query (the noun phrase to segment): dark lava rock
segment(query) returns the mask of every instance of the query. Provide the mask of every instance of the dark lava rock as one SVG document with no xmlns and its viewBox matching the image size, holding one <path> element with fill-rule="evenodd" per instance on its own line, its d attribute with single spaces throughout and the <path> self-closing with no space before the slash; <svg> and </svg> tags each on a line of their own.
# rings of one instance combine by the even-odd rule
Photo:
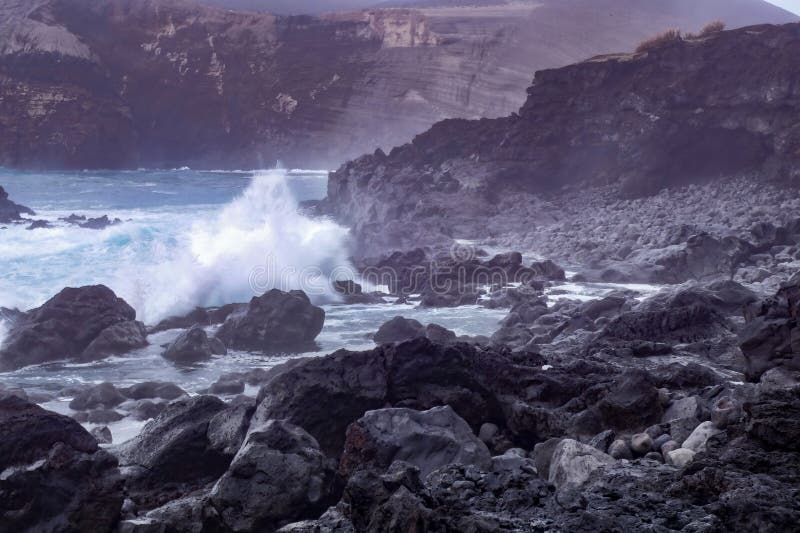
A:
<svg viewBox="0 0 800 533">
<path fill-rule="evenodd" d="M 97 426 L 90 431 L 91 435 L 96 439 L 99 444 L 111 444 L 113 440 L 112 434 L 110 430 L 107 426 Z"/>
<path fill-rule="evenodd" d="M 26 227 L 26 230 L 49 229 L 53 227 L 49 221 L 45 220 L 36 220 Z"/>
<path fill-rule="evenodd" d="M 255 420 L 284 419 L 305 429 L 314 436 L 328 455 L 338 457 L 343 447 L 346 427 L 368 411 L 388 406 L 424 410 L 447 404 L 477 432 L 483 423 L 492 423 L 509 433 L 512 442 L 529 445 L 550 437 L 563 435 L 572 417 L 598 402 L 610 386 L 615 373 L 606 364 L 576 364 L 571 367 L 543 371 L 541 359 L 520 354 L 516 360 L 503 350 L 457 342 L 440 344 L 423 337 L 397 344 L 388 344 L 366 352 L 339 351 L 325 357 L 296 360 L 275 369 L 274 377 L 260 391 Z M 592 428 L 589 438 L 601 430 Z"/>
<path fill-rule="evenodd" d="M 282 351 L 299 352 L 312 350 L 315 346 L 314 340 L 322 329 L 325 317 L 325 311 L 311 304 L 306 294 L 301 291 L 284 292 L 274 288 L 260 297 L 254 297 L 245 309 L 230 315 L 217 333 L 217 337 L 229 348 L 270 352 Z"/>
<path fill-rule="evenodd" d="M 230 531 L 271 531 L 290 521 L 306 518 L 316 518 L 330 505 L 335 502 L 335 472 L 314 439 L 302 429 L 286 422 L 272 420 L 252 429 L 248 434 L 245 442 L 228 469 L 214 486 L 210 494 L 210 503 L 218 514 L 220 520 Z"/>
<path fill-rule="evenodd" d="M 50 412 L 14 396 L 0 397 L 0 470 L 3 474 L 0 478 L 0 531 L 110 531 L 118 518 L 123 499 L 121 482 L 116 459 L 106 452 L 98 449 L 97 441 L 75 421 L 70 418 Z"/>
<path fill-rule="evenodd" d="M 84 360 L 98 360 L 113 355 L 120 355 L 136 349 L 146 347 L 148 344 L 146 331 L 144 326 L 141 322 L 135 321 L 128 321 L 112 325 L 102 331 L 89 345 L 84 351 L 81 357 Z"/>
<path fill-rule="evenodd" d="M 119 446 L 116 450 L 121 466 L 125 467 L 126 485 L 129 496 L 139 505 L 145 508 L 156 507 L 180 495 L 203 486 L 215 480 L 224 473 L 233 457 L 211 446 L 208 436 L 209 421 L 228 407 L 223 401 L 213 396 L 197 396 L 172 402 L 157 418 L 149 422 L 138 436 Z"/>
<path fill-rule="evenodd" d="M 791 280 L 782 286 L 776 294 L 757 307 L 740 334 L 742 352 L 745 358 L 747 380 L 757 381 L 763 373 L 775 367 L 784 367 L 789 370 L 800 370 L 800 328 L 798 321 L 800 314 L 800 276 L 796 276 Z"/>
<path fill-rule="evenodd" d="M 241 304 L 235 303 L 217 307 L 207 308 L 197 307 L 185 315 L 173 316 L 166 318 L 148 330 L 150 334 L 173 329 L 188 329 L 195 325 L 205 326 L 222 323 L 233 313 L 241 310 L 247 307 L 247 304 Z"/>
<path fill-rule="evenodd" d="M 208 388 L 203 391 L 202 393 L 219 395 L 228 394 L 240 394 L 244 392 L 245 386 L 244 381 L 236 375 L 223 375 L 215 382 L 211 384 Z"/>
<path fill-rule="evenodd" d="M 407 319 L 401 316 L 397 316 L 381 325 L 379 329 L 372 338 L 378 344 L 400 342 L 425 335 L 425 328 L 419 321 L 412 319 Z"/>
<path fill-rule="evenodd" d="M 88 218 L 85 222 L 79 223 L 79 227 L 87 229 L 100 230 L 105 229 L 108 227 L 122 223 L 122 222 L 119 218 L 115 218 L 112 222 L 106 214 L 101 217 L 95 218 Z"/>
<path fill-rule="evenodd" d="M 117 406 L 124 402 L 125 398 L 121 393 L 113 384 L 105 382 L 82 391 L 75 396 L 69 405 L 70 408 L 79 411 L 101 408 L 111 409 Z"/>
<path fill-rule="evenodd" d="M 453 463 L 479 466 L 487 469 L 491 462 L 491 456 L 485 444 L 476 437 L 467 423 L 448 406 L 443 406 L 424 411 L 417 411 L 409 409 L 382 409 L 370 411 L 348 427 L 344 450 L 338 470 L 346 477 L 363 468 L 377 468 L 382 472 L 396 460 L 405 462 L 418 468 L 423 477 L 440 467 Z"/>
<path fill-rule="evenodd" d="M 176 399 L 186 394 L 179 386 L 171 382 L 165 382 L 149 381 L 135 384 L 126 388 L 119 389 L 122 394 L 131 399 L 136 400 L 158 398 L 168 400 Z"/>
<path fill-rule="evenodd" d="M 613 386 L 610 393 L 599 402 L 598 408 L 606 425 L 619 430 L 629 429 L 634 430 L 659 422 L 663 413 L 658 390 L 652 382 L 650 376 L 643 371 L 629 370 Z"/>
<path fill-rule="evenodd" d="M 430 324 L 424 326 L 416 320 L 412 319 L 407 319 L 401 316 L 397 316 L 381 325 L 378 331 L 372 338 L 377 344 L 394 343 L 402 342 L 416 338 L 423 337 L 427 338 L 434 342 L 443 343 L 454 342 L 457 338 L 455 333 L 437 324 Z"/>
<path fill-rule="evenodd" d="M 12 223 L 22 220 L 22 214 L 35 216 L 35 213 L 30 209 L 15 203 L 9 200 L 7 192 L 0 185 L 0 223 Z"/>
<path fill-rule="evenodd" d="M 351 280 L 337 280 L 333 282 L 333 287 L 336 292 L 341 295 L 342 299 L 345 304 L 372 304 L 385 303 L 382 297 L 376 294 L 365 294 L 361 285 Z"/>
<path fill-rule="evenodd" d="M 13 325 L 0 350 L 0 369 L 11 370 L 24 366 L 64 359 L 83 361 L 97 352 L 84 354 L 87 348 L 105 329 L 121 323 L 135 320 L 135 311 L 126 303 L 105 286 L 100 285 L 78 288 L 66 288 L 39 308 L 29 311 Z M 115 338 L 115 334 L 108 337 Z"/>
<path fill-rule="evenodd" d="M 534 271 L 537 278 L 553 281 L 565 281 L 566 277 L 564 269 L 550 260 L 543 260 L 545 261 L 535 262 L 531 264 L 530 268 Z"/>
<path fill-rule="evenodd" d="M 194 326 L 182 333 L 172 342 L 163 354 L 164 358 L 179 364 L 190 364 L 211 359 L 212 355 L 223 355 L 227 353 L 225 346 L 216 338 L 209 338 L 204 329 L 200 326 Z"/>
</svg>

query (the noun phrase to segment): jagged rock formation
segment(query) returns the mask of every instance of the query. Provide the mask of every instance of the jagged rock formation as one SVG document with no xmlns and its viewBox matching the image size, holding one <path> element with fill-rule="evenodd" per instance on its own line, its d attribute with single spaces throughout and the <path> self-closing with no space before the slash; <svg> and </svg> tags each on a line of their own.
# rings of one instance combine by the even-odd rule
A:
<svg viewBox="0 0 800 533">
<path fill-rule="evenodd" d="M 790 21 L 795 17 L 760 0 L 712 0 L 699 10 L 693 1 L 677 0 L 645 6 L 633 0 L 578 0 L 463 7 L 434 6 L 417 9 L 383 9 L 318 16 L 274 16 L 268 13 L 234 12 L 179 0 L 33 0 L 2 0 L 0 8 L 0 165 L 16 167 L 215 167 L 251 168 L 272 165 L 278 158 L 291 165 L 330 168 L 360 154 L 400 144 L 442 118 L 503 116 L 519 108 L 534 70 L 567 64 L 596 54 L 627 49 L 651 33 L 676 25 L 692 30 L 723 14 L 730 24 Z"/>
<path fill-rule="evenodd" d="M 502 219 L 504 233 L 530 233 L 560 217 L 547 201 L 562 194 L 564 188 L 613 187 L 616 199 L 603 198 L 600 209 L 607 213 L 621 197 L 647 196 L 664 188 L 711 181 L 724 176 L 745 176 L 765 182 L 796 183 L 800 173 L 796 153 L 800 145 L 795 118 L 800 110 L 797 88 L 799 26 L 791 24 L 782 26 L 765 25 L 669 42 L 643 53 L 604 56 L 564 68 L 538 72 L 520 114 L 494 120 L 447 120 L 387 155 L 380 151 L 348 163 L 330 176 L 328 207 L 341 221 L 353 227 L 362 254 L 379 252 L 389 246 L 400 249 L 449 242 L 453 237 L 486 239 L 492 217 Z M 682 237 L 663 245 L 684 242 L 692 233 Z M 716 222 L 731 227 L 730 219 Z"/>
</svg>

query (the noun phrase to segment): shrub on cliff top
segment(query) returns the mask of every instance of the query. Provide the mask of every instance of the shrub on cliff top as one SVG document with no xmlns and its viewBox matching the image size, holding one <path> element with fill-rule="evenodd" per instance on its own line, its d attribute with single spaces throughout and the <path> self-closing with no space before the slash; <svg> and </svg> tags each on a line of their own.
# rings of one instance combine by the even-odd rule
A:
<svg viewBox="0 0 800 533">
<path fill-rule="evenodd" d="M 669 29 L 641 42 L 636 49 L 637 53 L 647 52 L 670 42 L 681 40 L 682 36 L 680 30 L 676 29 Z"/>
<path fill-rule="evenodd" d="M 707 24 L 707 25 L 703 27 L 698 36 L 707 36 L 711 34 L 723 31 L 726 27 L 725 23 L 719 20 L 717 20 Z"/>
</svg>

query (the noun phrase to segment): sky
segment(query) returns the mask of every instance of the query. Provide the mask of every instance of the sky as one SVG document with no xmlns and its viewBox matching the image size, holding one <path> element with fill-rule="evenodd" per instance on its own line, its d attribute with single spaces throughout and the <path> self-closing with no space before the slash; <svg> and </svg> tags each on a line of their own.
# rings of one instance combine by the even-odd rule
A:
<svg viewBox="0 0 800 533">
<path fill-rule="evenodd" d="M 800 15 L 800 0 L 767 0 L 770 2 L 783 8 L 793 12 Z"/>
</svg>

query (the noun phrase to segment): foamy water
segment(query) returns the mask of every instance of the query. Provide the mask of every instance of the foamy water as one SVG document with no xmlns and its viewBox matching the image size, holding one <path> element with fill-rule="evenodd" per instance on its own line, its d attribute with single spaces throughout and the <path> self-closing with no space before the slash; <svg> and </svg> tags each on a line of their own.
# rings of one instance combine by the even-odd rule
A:
<svg viewBox="0 0 800 533">
<path fill-rule="evenodd" d="M 40 217 L 59 224 L 54 228 L 28 231 L 21 225 L 13 225 L 0 233 L 0 267 L 5 272 L 0 282 L 0 306 L 24 309 L 38 306 L 63 287 L 105 283 L 137 309 L 138 318 L 149 323 L 199 305 L 207 306 L 245 300 L 271 287 L 305 290 L 320 302 L 333 300 L 329 284 L 322 282 L 335 271 L 350 269 L 345 247 L 347 230 L 329 221 L 312 220 L 297 214 L 298 200 L 324 196 L 325 175 L 320 172 L 305 174 L 274 170 L 261 172 L 213 174 L 221 182 L 229 182 L 218 196 L 214 188 L 197 191 L 210 184 L 204 175 L 191 188 L 185 184 L 198 174 L 181 170 L 151 177 L 147 172 L 102 178 L 81 175 L 61 177 L 66 182 L 64 199 L 41 194 L 30 203 Z M 75 212 L 91 217 L 105 215 L 122 219 L 123 223 L 101 231 L 84 229 L 54 221 Z M 14 183 L 5 186 L 17 201 L 26 203 L 25 194 L 14 195 Z M 115 181 L 125 179 L 123 192 L 115 191 Z M 76 204 L 70 193 L 87 200 L 82 205 Z M 23 176 L 16 179 L 36 181 L 38 176 Z"/>
<path fill-rule="evenodd" d="M 199 172 L 186 169 L 167 171 L 50 173 L 24 173 L 0 169 L 0 182 L 14 200 L 38 211 L 35 218 L 53 221 L 55 228 L 27 231 L 24 225 L 11 225 L 0 231 L 0 307 L 28 309 L 38 306 L 65 287 L 105 283 L 137 310 L 137 318 L 151 324 L 166 316 L 204 306 L 246 301 L 270 288 L 303 289 L 326 310 L 325 326 L 317 339 L 318 350 L 307 355 L 321 355 L 342 348 L 357 350 L 373 348 L 372 335 L 383 323 L 398 315 L 441 325 L 461 335 L 492 335 L 508 310 L 470 306 L 440 309 L 419 309 L 407 304 L 339 305 L 331 291 L 329 280 L 355 277 L 347 257 L 347 230 L 327 220 L 312 220 L 297 213 L 300 201 L 324 198 L 327 184 L 326 171 L 267 171 Z M 0 382 L 54 395 L 64 387 L 109 381 L 120 387 L 148 380 L 172 381 L 193 394 L 207 387 L 223 374 L 277 365 L 296 355 L 286 354 L 267 355 L 235 351 L 189 368 L 175 366 L 162 357 L 163 345 L 172 341 L 179 331 L 169 331 L 149 336 L 150 346 L 122 356 L 84 364 L 58 362 L 0 374 Z M 633 289 L 649 295 L 656 287 L 603 284 L 566 283 L 548 291 L 548 298 L 594 299 L 618 289 Z M 123 221 L 102 231 L 83 229 L 57 221 L 74 213 L 91 217 L 106 215 Z M 126 419 L 111 426 L 117 443 L 139 432 L 142 424 Z M 69 397 L 54 397 L 45 406 L 69 415 Z M 7 327 L 0 316 L 0 343 Z M 529 251 L 525 259 L 537 258 Z"/>
</svg>

